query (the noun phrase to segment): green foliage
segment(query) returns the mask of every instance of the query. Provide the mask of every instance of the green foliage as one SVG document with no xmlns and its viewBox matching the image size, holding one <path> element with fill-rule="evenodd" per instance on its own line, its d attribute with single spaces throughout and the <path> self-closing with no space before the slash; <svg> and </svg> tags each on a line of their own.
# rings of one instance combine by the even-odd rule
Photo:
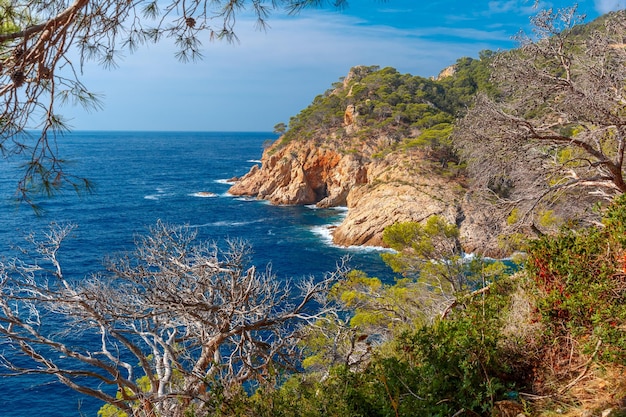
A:
<svg viewBox="0 0 626 417">
<path fill-rule="evenodd" d="M 440 216 L 433 216 L 423 224 L 412 222 L 396 224 L 387 228 L 384 234 L 384 241 L 398 252 L 383 254 L 383 259 L 397 272 L 403 273 L 404 277 L 396 280 L 393 284 L 384 284 L 377 278 L 368 276 L 360 271 L 352 271 L 346 279 L 333 287 L 330 295 L 349 315 L 347 320 L 326 316 L 308 328 L 304 345 L 307 357 L 302 365 L 310 369 L 327 369 L 337 364 L 358 366 L 369 358 L 373 340 L 380 350 L 384 345 L 402 332 L 430 323 L 448 307 L 458 302 L 462 303 L 466 293 L 504 276 L 504 265 L 498 262 L 488 263 L 478 257 L 467 259 L 460 250 L 457 240 L 459 231 L 456 226 L 448 223 Z"/>
<path fill-rule="evenodd" d="M 555 225 L 559 223 L 559 219 L 555 215 L 553 210 L 543 210 L 538 213 L 538 225 L 544 228 L 548 228 Z"/>
<path fill-rule="evenodd" d="M 405 146 L 408 148 L 415 147 L 420 148 L 425 150 L 427 156 L 432 160 L 440 162 L 443 168 L 450 160 L 457 164 L 459 160 L 455 152 L 451 137 L 454 127 L 451 122 L 447 121 L 435 124 L 421 131 L 417 138 L 408 141 Z"/>
<path fill-rule="evenodd" d="M 383 235 L 383 241 L 391 248 L 397 251 L 404 251 L 408 249 L 412 250 L 416 256 L 429 259 L 439 258 L 444 254 L 452 254 L 456 252 L 457 243 L 456 240 L 459 234 L 458 228 L 454 225 L 449 223 L 440 216 L 431 216 L 424 224 L 416 222 L 411 222 L 397 223 L 385 229 Z"/>
<path fill-rule="evenodd" d="M 0 0 L 0 34 L 10 33 L 12 32 L 19 31 L 21 25 L 25 26 L 30 25 L 36 22 L 36 20 L 27 8 L 21 8 L 14 2 L 6 0 Z"/>
<path fill-rule="evenodd" d="M 398 357 L 384 359 L 380 365 L 385 377 L 380 379 L 387 382 L 385 388 L 391 406 L 396 402 L 399 415 L 411 415 L 412 410 L 425 410 L 418 415 L 451 415 L 464 408 L 484 415 L 488 412 L 496 399 L 501 398 L 507 387 L 505 383 L 494 375 L 507 375 L 506 363 L 502 361 L 498 352 L 498 340 L 499 334 L 497 325 L 483 315 L 475 311 L 451 321 L 443 320 L 431 326 L 424 327 L 411 334 L 407 333 L 397 340 Z"/>
<path fill-rule="evenodd" d="M 407 329 L 392 342 L 390 348 L 384 351 L 379 350 L 366 367 L 356 372 L 342 365 L 333 367 L 322 379 L 317 373 L 294 376 L 276 390 L 263 391 L 254 396 L 257 403 L 256 415 L 285 416 L 450 416 L 462 409 L 478 415 L 488 415 L 494 402 L 504 398 L 507 392 L 520 386 L 528 375 L 518 363 L 511 359 L 502 342 L 503 318 L 510 302 L 510 296 L 515 288 L 511 280 L 492 286 L 491 291 L 469 300 L 464 309 L 455 310 L 449 318 L 412 329 Z"/>
<path fill-rule="evenodd" d="M 492 56 L 486 52 L 483 59 L 461 58 L 455 65 L 456 71 L 452 76 L 437 80 L 403 74 L 390 67 L 381 69 L 377 66 L 352 68 L 350 81 L 333 84 L 334 88 L 315 98 L 311 104 L 290 120 L 288 129 L 281 129 L 282 137 L 280 145 L 284 145 L 293 140 L 307 140 L 332 131 L 341 131 L 344 121 L 344 114 L 348 106 L 354 106 L 358 131 L 356 135 L 362 141 L 367 141 L 372 134 L 359 134 L 372 129 L 384 132 L 401 141 L 403 137 L 412 136 L 417 130 L 418 136 L 408 141 L 406 147 L 418 146 L 426 150 L 429 157 L 445 166 L 449 160 L 458 164 L 450 139 L 452 124 L 459 114 L 463 113 L 478 90 L 490 88 L 488 63 Z M 376 153 L 381 155 L 385 153 L 385 149 L 379 149 Z"/>
<path fill-rule="evenodd" d="M 431 216 L 425 223 L 409 222 L 395 224 L 386 228 L 383 233 L 383 241 L 397 253 L 382 253 L 383 260 L 395 271 L 406 277 L 418 278 L 429 285 L 431 291 L 450 294 L 466 289 L 474 269 L 473 260 L 467 261 L 462 253 L 458 240 L 459 231 L 457 227 L 439 216 Z"/>
<path fill-rule="evenodd" d="M 602 359 L 626 365 L 626 335 L 623 330 L 626 325 L 626 254 L 626 197 L 621 196 L 610 206 L 605 215 L 603 228 L 594 227 L 583 230 L 564 229 L 556 236 L 543 238 L 530 243 L 527 269 L 534 280 L 540 292 L 539 310 L 544 321 L 558 334 L 564 331 L 569 335 L 578 338 L 589 353 L 594 352 L 598 346 L 598 353 Z"/>
<path fill-rule="evenodd" d="M 491 63 L 496 54 L 491 51 L 481 51 L 479 60 L 466 57 L 461 58 L 456 61 L 454 75 L 440 80 L 440 84 L 444 87 L 446 93 L 438 103 L 438 107 L 446 109 L 446 111 L 455 116 L 462 114 L 471 103 L 476 93 L 480 91 L 490 94 L 494 93 L 495 89 L 490 80 Z"/>
<path fill-rule="evenodd" d="M 506 221 L 507 225 L 513 225 L 517 223 L 520 219 L 520 211 L 518 207 L 512 209 Z"/>
<path fill-rule="evenodd" d="M 109 404 L 106 404 L 100 408 L 97 413 L 98 417 L 128 417 L 128 414 L 122 411 L 118 408 L 113 405 Z M 121 395 L 117 394 L 116 397 L 121 399 Z"/>
<path fill-rule="evenodd" d="M 275 125 L 273 131 L 275 133 L 281 135 L 285 133 L 287 129 L 287 125 L 285 123 L 281 122 Z"/>
<path fill-rule="evenodd" d="M 353 372 L 342 366 L 336 366 L 324 378 L 320 378 L 318 374 L 296 375 L 289 379 L 277 389 L 263 389 L 254 394 L 248 403 L 248 413 L 243 415 L 252 415 L 260 417 L 317 417 L 321 416 L 352 417 L 370 417 L 385 416 L 384 409 L 381 405 L 381 399 L 374 397 L 378 393 L 371 388 L 377 382 L 369 380 L 370 375 L 365 373 Z"/>
<path fill-rule="evenodd" d="M 333 290 L 345 309 L 352 312 L 350 322 L 351 326 L 367 333 L 372 333 L 374 328 L 382 328 L 390 331 L 397 328 L 401 329 L 421 323 L 425 318 L 421 310 L 426 306 L 419 305 L 419 293 L 425 289 L 415 285 L 415 281 L 408 279 L 397 279 L 393 285 L 383 283 L 377 278 L 371 278 L 361 271 L 352 271 L 345 282 L 336 285 Z"/>
<path fill-rule="evenodd" d="M 325 316 L 307 328 L 303 346 L 306 357 L 303 362 L 304 368 L 312 370 L 327 370 L 338 364 L 358 366 L 369 359 L 373 342 L 379 346 L 392 339 L 403 331 L 419 326 L 432 319 L 433 301 L 428 297 L 424 297 L 426 287 L 411 279 L 397 279 L 394 284 L 383 284 L 378 278 L 370 277 L 360 271 L 352 271 L 345 280 L 335 285 L 330 294 L 346 313 L 347 317 Z"/>
<path fill-rule="evenodd" d="M 114 405 L 112 404 L 105 404 L 99 409 L 97 413 L 98 417 L 128 417 L 128 414 Z M 141 390 L 145 392 L 150 392 L 151 388 L 150 380 L 147 376 L 143 376 L 136 381 Z M 133 398 L 133 393 L 129 389 L 125 389 L 125 394 L 124 396 L 120 390 L 116 394 L 116 399 L 122 400 L 125 398 Z M 140 405 L 137 400 L 133 407 L 137 409 Z"/>
</svg>

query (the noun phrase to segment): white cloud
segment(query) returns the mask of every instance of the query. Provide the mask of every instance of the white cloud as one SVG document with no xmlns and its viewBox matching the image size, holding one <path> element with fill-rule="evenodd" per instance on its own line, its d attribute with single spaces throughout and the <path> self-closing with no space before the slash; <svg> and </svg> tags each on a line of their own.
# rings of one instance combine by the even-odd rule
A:
<svg viewBox="0 0 626 417">
<path fill-rule="evenodd" d="M 197 63 L 182 64 L 176 61 L 172 43 L 152 45 L 126 57 L 115 71 L 104 71 L 94 64 L 85 67 L 85 84 L 93 90 L 106 93 L 104 111 L 90 114 L 71 109 L 64 113 L 73 114 L 73 126 L 78 129 L 156 129 L 215 130 L 270 130 L 275 123 L 288 120 L 311 102 L 315 95 L 322 93 L 355 65 L 391 66 L 414 75 L 432 76 L 462 56 L 476 56 L 479 51 L 507 41 L 507 35 L 499 29 L 493 30 L 456 27 L 437 27 L 417 29 L 400 29 L 379 25 L 370 25 L 357 18 L 334 13 L 311 13 L 299 18 L 276 18 L 270 22 L 271 28 L 266 32 L 255 31 L 253 21 L 238 20 L 240 44 L 216 42 L 204 45 L 204 59 Z"/>
<path fill-rule="evenodd" d="M 611 11 L 615 11 L 626 7 L 626 0 L 594 0 L 595 8 L 598 12 L 602 14 L 607 13 Z"/>
</svg>

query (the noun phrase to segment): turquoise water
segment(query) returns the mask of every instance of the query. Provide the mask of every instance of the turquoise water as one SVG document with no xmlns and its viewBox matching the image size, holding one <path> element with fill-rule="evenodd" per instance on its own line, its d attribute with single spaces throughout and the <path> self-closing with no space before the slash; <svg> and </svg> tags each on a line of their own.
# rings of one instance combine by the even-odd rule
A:
<svg viewBox="0 0 626 417">
<path fill-rule="evenodd" d="M 95 184 L 95 193 L 80 196 L 70 191 L 56 197 L 39 201 L 44 213 L 39 217 L 27 206 L 16 206 L 12 199 L 19 173 L 4 161 L 0 166 L 0 254 L 7 256 L 12 245 L 22 243 L 25 233 L 44 229 L 53 221 L 77 224 L 73 237 L 67 240 L 60 255 L 67 276 L 76 279 L 101 270 L 103 257 L 133 248 L 133 237 L 144 232 L 159 219 L 167 223 L 188 225 L 197 229 L 200 238 L 219 242 L 232 238 L 245 239 L 253 245 L 253 262 L 258 265 L 270 264 L 278 278 L 320 276 L 334 268 L 337 262 L 346 255 L 351 257 L 350 266 L 366 271 L 370 275 L 390 278 L 391 273 L 380 259 L 378 251 L 359 248 L 338 248 L 329 243 L 327 226 L 340 221 L 346 210 L 338 209 L 318 209 L 311 207 L 277 207 L 254 199 L 233 197 L 227 194 L 229 178 L 245 174 L 260 159 L 264 141 L 276 138 L 272 133 L 72 132 L 59 141 L 59 151 L 62 157 L 69 160 L 71 172 L 91 179 Z M 43 415 L 53 417 L 94 416 L 102 403 L 73 392 L 54 380 L 46 380 L 39 377 L 0 378 L 0 390 L 6 394 L 0 400 L 0 417 L 15 417 L 27 415 Z"/>
</svg>

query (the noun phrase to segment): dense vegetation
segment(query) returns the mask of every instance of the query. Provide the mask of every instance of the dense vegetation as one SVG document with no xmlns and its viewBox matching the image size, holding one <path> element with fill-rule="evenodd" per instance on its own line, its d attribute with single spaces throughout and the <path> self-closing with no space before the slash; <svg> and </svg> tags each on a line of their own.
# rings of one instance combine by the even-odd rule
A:
<svg viewBox="0 0 626 417">
<path fill-rule="evenodd" d="M 493 53 L 486 51 L 481 54 L 480 59 L 460 58 L 454 66 L 454 75 L 438 79 L 432 79 L 400 73 L 393 68 L 365 67 L 354 67 L 348 77 L 335 84 L 333 88 L 316 97 L 310 105 L 289 121 L 288 128 L 282 138 L 282 145 L 294 140 L 318 140 L 330 132 L 346 139 L 346 147 L 355 146 L 349 139 L 356 137 L 359 144 L 368 143 L 374 132 L 383 133 L 394 140 L 387 148 L 376 149 L 379 155 L 399 146 L 420 147 L 435 161 L 457 161 L 450 139 L 454 122 L 465 110 L 478 90 L 490 90 L 489 77 L 489 63 Z M 356 127 L 355 131 L 347 133 L 343 115 L 350 106 L 354 110 Z"/>
</svg>

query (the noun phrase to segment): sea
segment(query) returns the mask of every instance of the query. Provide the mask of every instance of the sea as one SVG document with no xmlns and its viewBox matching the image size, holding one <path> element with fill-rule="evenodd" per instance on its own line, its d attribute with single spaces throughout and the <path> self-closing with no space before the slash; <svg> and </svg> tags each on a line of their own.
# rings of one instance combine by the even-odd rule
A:
<svg viewBox="0 0 626 417">
<path fill-rule="evenodd" d="M 65 276 L 77 280 L 104 270 L 104 258 L 132 251 L 137 236 L 143 235 L 159 220 L 167 224 L 188 226 L 197 231 L 199 239 L 223 244 L 230 239 L 244 239 L 253 247 L 252 264 L 263 267 L 269 264 L 279 280 L 311 278 L 321 278 L 346 257 L 349 266 L 385 280 L 392 280 L 393 274 L 380 258 L 381 248 L 339 247 L 332 244 L 330 227 L 340 222 L 347 212 L 345 208 L 321 209 L 311 206 L 275 206 L 254 198 L 231 196 L 228 192 L 231 178 L 244 175 L 254 164 L 259 164 L 264 145 L 277 138 L 275 134 L 260 132 L 116 132 L 74 131 L 59 137 L 56 144 L 58 155 L 66 161 L 66 170 L 73 175 L 89 179 L 95 185 L 91 193 L 66 190 L 52 197 L 36 196 L 34 200 L 40 210 L 35 211 L 27 204 L 16 202 L 16 187 L 22 172 L 18 160 L 0 161 L 0 257 L 5 259 L 14 255 L 15 246 L 26 246 L 25 235 L 45 232 L 52 223 L 72 224 L 76 227 L 59 252 Z M 38 376 L 0 377 L 0 417 L 45 416 L 49 417 L 96 416 L 101 402 L 73 391 L 52 378 Z"/>
</svg>

